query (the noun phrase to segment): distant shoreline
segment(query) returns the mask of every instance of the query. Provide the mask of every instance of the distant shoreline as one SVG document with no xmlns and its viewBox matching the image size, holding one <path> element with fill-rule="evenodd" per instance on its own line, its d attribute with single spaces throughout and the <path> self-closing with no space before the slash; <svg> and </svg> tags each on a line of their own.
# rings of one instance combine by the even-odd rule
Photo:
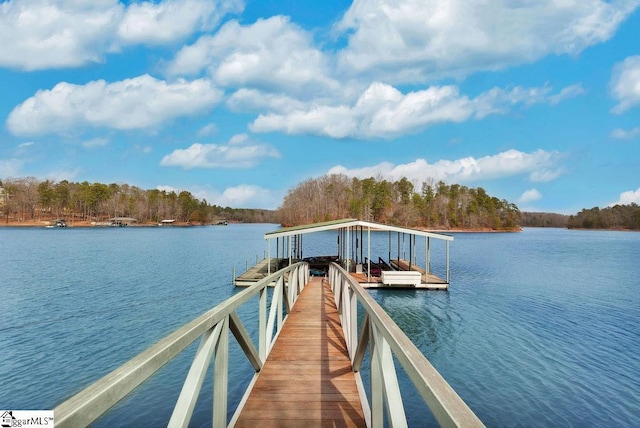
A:
<svg viewBox="0 0 640 428">
<path fill-rule="evenodd" d="M 521 232 L 522 228 L 507 229 L 501 230 L 496 230 L 488 228 L 454 229 L 440 229 L 416 228 L 416 230 L 437 233 L 506 233 Z M 0 227 L 33 228 L 44 228 L 51 225 L 51 221 L 42 220 L 36 221 L 20 221 L 0 222 Z M 125 227 L 192 227 L 218 225 L 213 223 L 202 224 L 198 224 L 182 222 L 177 222 L 165 225 L 155 223 L 137 223 L 131 224 Z M 66 227 L 73 228 L 108 228 L 113 226 L 102 224 L 97 224 L 97 222 L 85 221 L 79 221 L 75 222 L 68 222 Z"/>
<path fill-rule="evenodd" d="M 523 227 L 511 229 L 501 229 L 499 230 L 487 228 L 455 229 L 431 229 L 430 228 L 415 228 L 424 232 L 443 233 L 515 233 L 523 231 Z M 51 221 L 40 220 L 38 221 L 11 221 L 7 223 L 6 221 L 0 221 L 0 228 L 6 227 L 13 228 L 45 228 L 51 225 Z M 176 222 L 169 224 L 147 223 L 137 223 L 126 226 L 135 228 L 140 227 L 188 227 L 219 226 L 214 223 L 200 224 L 181 222 Z M 87 221 L 68 222 L 67 227 L 72 228 L 109 228 L 113 226 Z M 610 231 L 633 232 L 639 232 L 638 230 L 619 228 L 596 229 L 582 228 L 570 228 L 564 227 L 560 229 L 587 231 Z M 556 228 L 554 227 L 544 227 L 526 226 L 526 228 L 543 229 Z"/>
<path fill-rule="evenodd" d="M 51 222 L 42 220 L 40 221 L 12 221 L 8 222 L 4 221 L 0 222 L 0 227 L 31 228 L 46 228 L 47 226 L 51 226 Z M 176 222 L 174 223 L 164 225 L 156 223 L 137 223 L 128 225 L 124 227 L 193 227 L 215 225 L 217 224 L 198 224 L 190 223 Z M 69 222 L 66 227 L 71 228 L 109 228 L 114 226 L 87 221 L 78 221 L 76 222 Z M 55 228 L 65 228 L 63 227 L 54 227 Z"/>
</svg>

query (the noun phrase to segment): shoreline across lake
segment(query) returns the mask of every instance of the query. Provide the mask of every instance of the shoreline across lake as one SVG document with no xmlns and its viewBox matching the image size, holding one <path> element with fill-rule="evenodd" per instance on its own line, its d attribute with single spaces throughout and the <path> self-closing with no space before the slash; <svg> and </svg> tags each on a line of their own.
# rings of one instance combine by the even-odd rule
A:
<svg viewBox="0 0 640 428">
<path fill-rule="evenodd" d="M 437 233 L 507 233 L 522 232 L 524 228 L 520 227 L 508 229 L 473 228 L 465 229 L 459 228 L 451 229 L 429 228 L 419 227 L 415 230 L 427 231 Z M 190 227 L 217 226 L 223 224 L 219 222 L 200 224 L 202 223 L 177 222 L 173 222 L 169 224 L 151 222 L 149 223 L 135 223 L 127 225 L 129 227 L 141 227 L 150 228 L 162 226 L 163 227 Z M 34 221 L 20 221 L 0 222 L 0 228 L 4 227 L 15 228 L 42 228 L 51 227 L 51 221 L 43 220 L 38 220 Z M 89 221 L 83 220 L 81 221 L 68 222 L 65 227 L 82 228 L 100 228 L 109 227 L 113 225 L 103 222 Z M 633 232 L 639 232 L 637 230 L 622 228 L 590 229 L 576 228 L 558 228 L 569 230 L 602 231 Z M 527 227 L 531 229 L 558 229 L 555 227 Z M 232 222 L 225 222 L 224 225 L 233 224 Z M 250 223 L 253 224 L 261 224 L 259 223 Z"/>
</svg>

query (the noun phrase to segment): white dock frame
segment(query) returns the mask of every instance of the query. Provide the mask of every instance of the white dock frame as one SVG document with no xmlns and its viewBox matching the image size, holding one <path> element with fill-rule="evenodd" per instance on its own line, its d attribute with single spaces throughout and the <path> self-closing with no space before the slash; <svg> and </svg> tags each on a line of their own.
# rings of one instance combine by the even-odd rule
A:
<svg viewBox="0 0 640 428">
<path fill-rule="evenodd" d="M 389 231 L 389 259 L 391 259 L 391 233 L 397 233 L 398 244 L 397 259 L 401 259 L 400 250 L 400 239 L 409 236 L 409 270 L 424 270 L 424 280 L 423 284 L 428 285 L 431 272 L 432 239 L 445 242 L 446 273 L 445 280 L 447 286 L 450 282 L 450 243 L 454 238 L 450 235 L 371 222 L 354 219 L 339 220 L 292 227 L 282 228 L 264 235 L 265 240 L 267 240 L 267 252 L 269 259 L 271 255 L 272 240 L 276 239 L 276 257 L 282 247 L 282 259 L 288 259 L 290 264 L 296 261 L 292 252 L 291 242 L 295 238 L 299 243 L 303 234 L 332 230 L 338 230 L 338 258 L 347 272 L 355 272 L 356 264 L 362 264 L 365 268 L 369 284 L 371 282 L 371 231 Z M 425 238 L 425 267 L 417 266 L 416 260 L 415 241 L 418 236 Z M 367 264 L 363 264 L 362 257 L 358 257 L 358 250 L 363 251 L 364 230 L 366 230 L 366 244 Z M 413 285 L 416 280 L 412 278 L 406 285 Z M 392 280 L 396 285 L 401 283 Z M 287 246 L 289 251 L 284 254 Z M 392 274 L 388 277 L 392 277 L 398 274 Z M 356 243 L 352 243 L 355 238 Z"/>
</svg>

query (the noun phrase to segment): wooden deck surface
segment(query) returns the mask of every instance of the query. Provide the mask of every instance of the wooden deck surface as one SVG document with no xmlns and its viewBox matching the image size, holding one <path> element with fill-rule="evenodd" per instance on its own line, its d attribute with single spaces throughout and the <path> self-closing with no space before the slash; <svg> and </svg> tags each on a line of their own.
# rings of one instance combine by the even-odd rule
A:
<svg viewBox="0 0 640 428">
<path fill-rule="evenodd" d="M 234 284 L 237 286 L 249 286 L 268 276 L 269 272 L 274 274 L 278 269 L 278 258 L 272 258 L 269 259 L 265 258 L 256 263 L 256 264 L 240 275 L 236 278 L 234 278 Z"/>
<path fill-rule="evenodd" d="M 328 283 L 320 278 L 312 278 L 302 292 L 282 330 L 252 390 L 237 422 L 235 427 L 365 427 L 364 416 L 338 316 L 333 294 Z"/>
</svg>

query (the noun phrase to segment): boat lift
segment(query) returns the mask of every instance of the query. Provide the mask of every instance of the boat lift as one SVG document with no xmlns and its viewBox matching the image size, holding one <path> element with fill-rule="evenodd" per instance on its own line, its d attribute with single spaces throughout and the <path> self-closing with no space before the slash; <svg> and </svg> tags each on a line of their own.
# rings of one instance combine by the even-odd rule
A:
<svg viewBox="0 0 640 428">
<path fill-rule="evenodd" d="M 272 241 L 275 240 L 275 253 L 278 269 L 295 263 L 303 259 L 302 240 L 305 234 L 333 230 L 337 230 L 337 261 L 348 272 L 354 275 L 361 284 L 366 287 L 405 286 L 418 288 L 447 289 L 450 282 L 450 243 L 454 238 L 448 235 L 352 219 L 345 219 L 300 226 L 282 228 L 264 235 L 267 242 L 267 260 L 272 260 Z M 376 234 L 383 232 L 388 232 L 388 244 L 387 261 L 379 276 L 372 274 L 371 242 L 372 232 Z M 431 264 L 432 250 L 432 240 L 444 241 L 445 245 L 445 274 L 443 279 L 433 273 Z M 417 237 L 425 238 L 423 266 L 419 264 L 416 243 Z M 265 264 L 267 275 L 272 273 L 272 262 Z M 395 234 L 396 244 L 392 243 Z M 408 245 L 408 257 L 405 251 Z M 392 257 L 395 249 L 395 258 Z"/>
</svg>

